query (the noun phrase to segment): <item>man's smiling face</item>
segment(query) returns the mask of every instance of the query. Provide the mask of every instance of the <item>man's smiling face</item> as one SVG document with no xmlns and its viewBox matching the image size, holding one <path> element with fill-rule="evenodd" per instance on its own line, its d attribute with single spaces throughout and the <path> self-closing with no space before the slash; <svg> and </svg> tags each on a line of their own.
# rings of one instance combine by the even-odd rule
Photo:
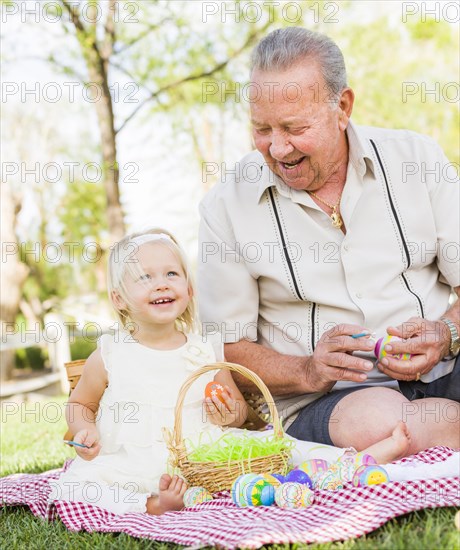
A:
<svg viewBox="0 0 460 550">
<path fill-rule="evenodd" d="M 313 191 L 317 190 L 336 173 L 339 165 L 347 162 L 348 158 L 345 131 L 351 110 L 345 100 L 350 99 L 349 94 L 344 100 L 342 95 L 337 105 L 326 87 L 318 63 L 312 59 L 307 59 L 282 72 L 254 70 L 251 80 L 251 117 L 253 137 L 257 149 L 261 152 L 272 171 L 293 189 Z"/>
</svg>

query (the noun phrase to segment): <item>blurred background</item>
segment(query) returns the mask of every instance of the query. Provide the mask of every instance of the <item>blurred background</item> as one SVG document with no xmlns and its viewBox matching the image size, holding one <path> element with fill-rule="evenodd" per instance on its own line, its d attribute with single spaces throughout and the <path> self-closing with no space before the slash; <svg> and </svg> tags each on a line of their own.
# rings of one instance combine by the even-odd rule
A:
<svg viewBox="0 0 460 550">
<path fill-rule="evenodd" d="M 197 254 L 198 205 L 201 198 L 252 147 L 248 115 L 248 58 L 253 45 L 270 30 L 285 26 L 304 26 L 327 34 L 341 46 L 347 65 L 349 84 L 357 95 L 352 119 L 359 124 L 408 129 L 429 135 L 439 142 L 458 172 L 459 154 L 459 2 L 283 1 L 220 2 L 135 0 L 2 1 L 2 116 L 1 235 L 2 243 L 1 286 L 1 398 L 49 383 L 64 386 L 58 366 L 71 359 L 86 358 L 94 348 L 97 337 L 113 323 L 105 294 L 105 265 L 110 246 L 128 231 L 161 225 L 177 235 L 193 261 Z"/>
</svg>

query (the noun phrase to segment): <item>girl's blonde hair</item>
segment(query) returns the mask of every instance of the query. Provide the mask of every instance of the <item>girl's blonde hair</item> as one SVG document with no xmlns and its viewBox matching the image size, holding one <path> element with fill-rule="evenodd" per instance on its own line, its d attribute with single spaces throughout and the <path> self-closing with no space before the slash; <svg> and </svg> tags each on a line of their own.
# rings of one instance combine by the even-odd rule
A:
<svg viewBox="0 0 460 550">
<path fill-rule="evenodd" d="M 185 274 L 191 296 L 184 312 L 176 319 L 176 325 L 179 330 L 189 332 L 197 330 L 196 316 L 195 289 L 194 284 L 185 254 L 174 236 L 166 230 L 159 228 L 155 228 L 144 231 L 129 234 L 112 246 L 108 261 L 107 280 L 107 285 L 109 298 L 119 319 L 126 330 L 132 331 L 134 324 L 130 317 L 128 308 L 124 309 L 117 307 L 114 301 L 114 294 L 118 294 L 129 307 L 130 301 L 124 282 L 125 276 L 128 272 L 135 278 L 142 274 L 140 266 L 135 256 L 139 246 L 133 239 L 144 236 L 153 235 L 158 235 L 158 239 L 152 241 L 168 247 L 178 259 Z"/>
</svg>

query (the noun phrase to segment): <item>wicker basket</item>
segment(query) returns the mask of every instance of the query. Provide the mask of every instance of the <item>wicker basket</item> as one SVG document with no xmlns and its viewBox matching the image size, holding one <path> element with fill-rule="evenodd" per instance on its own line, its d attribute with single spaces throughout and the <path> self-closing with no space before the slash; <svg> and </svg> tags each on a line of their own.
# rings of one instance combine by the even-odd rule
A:
<svg viewBox="0 0 460 550">
<path fill-rule="evenodd" d="M 212 493 L 223 490 L 230 490 L 235 479 L 241 474 L 250 472 L 259 473 L 283 473 L 287 470 L 290 453 L 285 451 L 272 455 L 236 461 L 212 462 L 195 462 L 188 459 L 185 444 L 182 437 L 182 410 L 185 396 L 192 383 L 203 374 L 210 371 L 225 369 L 236 372 L 246 377 L 258 387 L 265 399 L 269 409 L 275 437 L 284 438 L 284 432 L 280 422 L 279 416 L 272 397 L 268 389 L 260 378 L 255 373 L 240 365 L 226 362 L 220 362 L 201 367 L 190 376 L 181 387 L 175 409 L 175 419 L 173 431 L 165 430 L 172 465 L 180 469 L 181 473 L 190 486 L 202 486 Z"/>
</svg>

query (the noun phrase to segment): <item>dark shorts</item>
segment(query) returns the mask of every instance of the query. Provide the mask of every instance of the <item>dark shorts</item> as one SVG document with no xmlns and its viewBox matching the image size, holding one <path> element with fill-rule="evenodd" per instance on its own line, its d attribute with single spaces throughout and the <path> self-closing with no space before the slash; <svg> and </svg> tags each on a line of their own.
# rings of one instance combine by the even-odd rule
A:
<svg viewBox="0 0 460 550">
<path fill-rule="evenodd" d="M 303 408 L 293 423 L 287 430 L 288 434 L 300 440 L 316 442 L 322 444 L 334 445 L 330 437 L 329 428 L 330 423 L 334 422 L 332 415 L 334 407 L 347 395 L 356 391 L 375 386 L 360 386 L 352 388 L 330 392 Z M 460 402 L 460 357 L 458 355 L 453 371 L 447 375 L 429 383 L 419 381 L 399 382 L 399 388 L 402 394 L 410 401 L 431 397 L 440 397 Z"/>
<path fill-rule="evenodd" d="M 425 383 L 421 381 L 416 381 L 406 382 L 400 381 L 399 386 L 401 393 L 410 401 L 417 399 L 432 397 L 440 397 L 460 402 L 460 354 L 455 361 L 454 368 L 452 372 L 440 378 L 429 383 Z"/>
</svg>

